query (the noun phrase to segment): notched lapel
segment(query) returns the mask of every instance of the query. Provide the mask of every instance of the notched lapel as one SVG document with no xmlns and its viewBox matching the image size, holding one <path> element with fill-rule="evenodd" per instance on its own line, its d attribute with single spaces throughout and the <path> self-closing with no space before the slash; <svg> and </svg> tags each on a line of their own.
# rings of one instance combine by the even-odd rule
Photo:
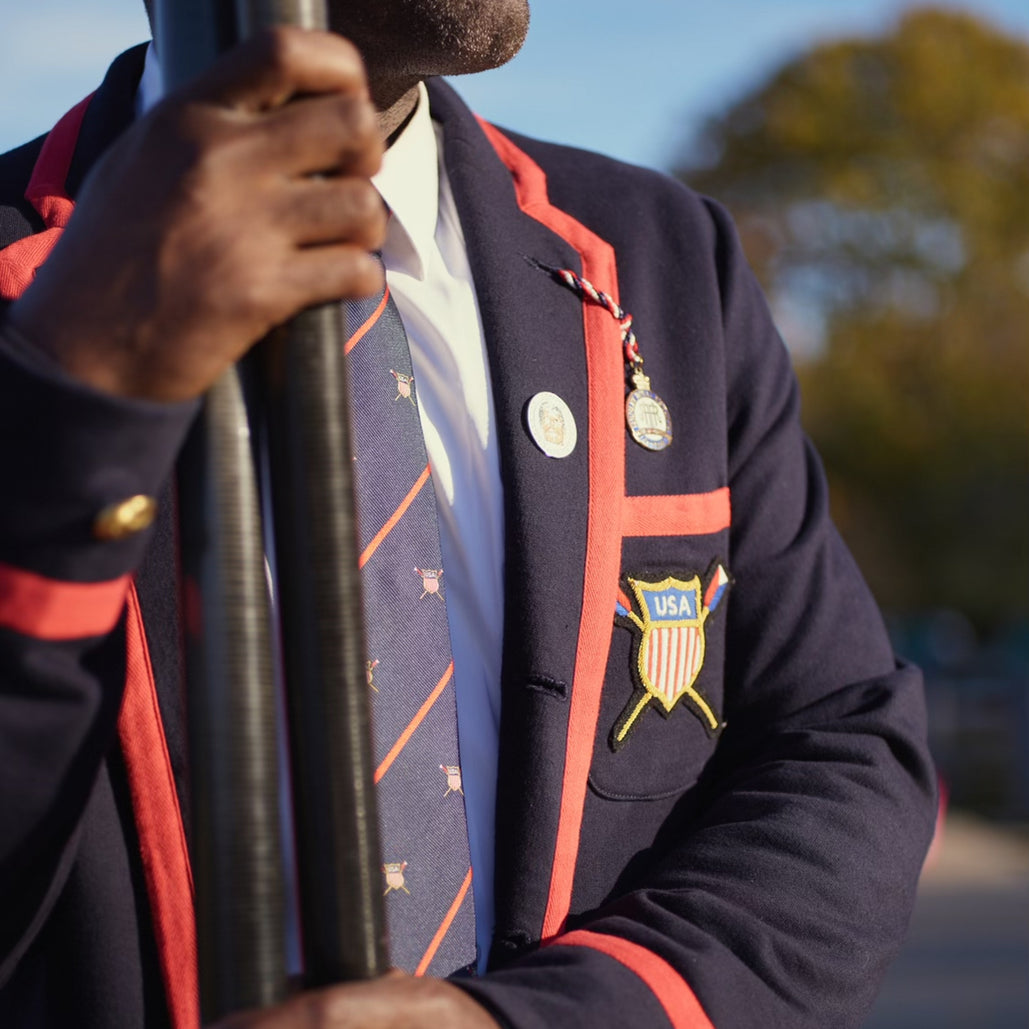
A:
<svg viewBox="0 0 1029 1029">
<path fill-rule="evenodd" d="M 499 159 L 475 120 L 445 86 L 432 86 L 433 114 L 445 124 L 445 161 L 467 243 L 487 345 L 500 448 L 505 514 L 505 622 L 502 690 L 503 700 L 496 829 L 497 944 L 501 951 L 516 951 L 518 938 L 539 938 L 546 905 L 560 809 L 571 688 L 582 607 L 588 507 L 588 398 L 582 304 L 533 263 L 580 269 L 580 257 L 572 246 L 519 208 L 510 172 Z M 578 441 L 570 456 L 550 458 L 534 442 L 525 417 L 530 399 L 546 390 L 563 399 L 576 422 Z"/>
</svg>

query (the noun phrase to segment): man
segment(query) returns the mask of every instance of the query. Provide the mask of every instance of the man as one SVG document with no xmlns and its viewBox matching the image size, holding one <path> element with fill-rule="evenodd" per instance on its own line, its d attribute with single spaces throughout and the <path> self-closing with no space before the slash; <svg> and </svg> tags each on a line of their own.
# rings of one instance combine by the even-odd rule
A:
<svg viewBox="0 0 1029 1029">
<path fill-rule="evenodd" d="M 827 518 L 824 482 L 800 432 L 789 364 L 723 212 L 661 176 L 481 127 L 446 86 L 430 83 L 429 102 L 441 163 L 436 231 L 456 211 L 443 251 L 450 278 L 474 284 L 471 341 L 435 395 L 456 389 L 462 412 L 485 411 L 471 445 L 431 454 L 445 554 L 470 509 L 504 528 L 500 550 L 457 551 L 470 568 L 447 604 L 475 610 L 483 579 L 502 581 L 502 608 L 478 635 L 470 615 L 454 634 L 456 676 L 498 692 L 502 706 L 495 786 L 483 772 L 488 814 L 478 820 L 462 735 L 463 792 L 468 794 L 479 929 L 492 941 L 482 977 L 449 981 L 403 976 L 306 995 L 251 1023 L 266 1026 L 857 1025 L 904 930 L 933 815 L 918 676 L 895 664 L 874 606 Z M 152 667 L 170 757 L 164 782 L 183 778 L 168 527 L 138 531 L 122 501 L 159 494 L 200 393 L 266 331 L 309 304 L 375 293 L 382 276 L 368 249 L 416 244 L 397 204 L 390 222 L 368 178 L 378 170 L 384 139 L 400 147 L 418 118 L 421 80 L 500 64 L 519 48 L 528 20 L 524 0 L 381 0 L 331 5 L 335 35 L 280 31 L 234 50 L 192 86 L 133 119 L 149 103 L 139 52 L 118 61 L 97 96 L 50 137 L 6 156 L 0 168 L 2 309 L 0 577 L 0 812 L 0 1005 L 10 1024 L 116 1026 L 189 1022 L 183 916 L 167 892 L 186 881 L 176 790 L 152 827 L 142 814 L 162 783 L 134 778 L 138 739 L 119 722 L 128 638 L 128 695 Z M 560 398 L 561 444 L 533 431 L 529 408 Z M 452 458 L 482 472 L 480 486 L 459 495 Z M 401 309 L 414 347 L 423 309 L 408 297 Z M 682 646 L 674 674 L 660 649 Z M 477 387 L 463 373 L 486 355 Z M 132 640 L 142 605 L 147 638 Z M 404 897 L 396 871 L 387 900 Z M 503 624 L 503 654 L 488 641 Z"/>
</svg>

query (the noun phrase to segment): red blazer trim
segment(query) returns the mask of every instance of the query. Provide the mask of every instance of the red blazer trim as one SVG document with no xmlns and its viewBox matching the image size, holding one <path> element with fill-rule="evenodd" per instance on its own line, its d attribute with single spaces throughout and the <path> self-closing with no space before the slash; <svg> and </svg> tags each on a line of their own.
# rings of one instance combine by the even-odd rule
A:
<svg viewBox="0 0 1029 1029">
<path fill-rule="evenodd" d="M 605 953 L 638 975 L 647 985 L 661 1004 L 674 1029 L 714 1029 L 713 1024 L 707 1016 L 690 987 L 667 961 L 642 946 L 615 936 L 584 930 L 579 930 L 552 940 L 553 945 L 583 946 Z"/>
<path fill-rule="evenodd" d="M 609 498 L 624 496 L 625 489 L 622 349 L 617 323 L 602 306 L 583 304 L 588 390 L 589 490 L 583 604 L 577 643 L 558 830 L 542 934 L 544 940 L 561 932 L 570 908 L 589 771 L 610 642 L 611 600 L 619 583 L 621 511 Z M 523 212 L 565 239 L 580 254 L 583 276 L 613 297 L 618 295 L 617 269 L 613 247 L 549 201 L 545 174 L 540 167 L 493 126 L 483 122 L 482 129 L 512 176 L 518 202 Z"/>
<path fill-rule="evenodd" d="M 49 255 L 70 218 L 74 205 L 66 190 L 65 185 L 76 143 L 85 113 L 92 98 L 91 94 L 65 114 L 49 134 L 41 150 L 25 193 L 25 198 L 32 203 L 46 225 L 46 230 L 16 242 L 0 252 L 0 299 L 16 300 L 32 282 L 38 269 Z"/>
<path fill-rule="evenodd" d="M 45 640 L 64 640 L 105 634 L 113 629 L 121 613 L 129 576 L 100 583 L 71 583 L 54 580 L 6 565 L 0 565 L 0 625 Z M 0 252 L 0 298 L 16 300 L 32 281 L 38 268 L 49 254 L 72 213 L 73 203 L 66 193 L 65 183 L 83 119 L 91 99 L 91 94 L 63 116 L 45 140 L 33 170 L 25 195 L 44 220 L 48 230 L 17 242 Z"/>
<path fill-rule="evenodd" d="M 129 581 L 129 576 L 97 583 L 77 583 L 54 580 L 31 572 L 0 563 L 0 626 L 43 640 L 58 641 L 105 635 L 114 628 L 121 614 Z"/>
<path fill-rule="evenodd" d="M 125 761 L 157 947 L 159 963 L 173 1029 L 196 1029 L 200 1022 L 193 884 L 186 841 L 169 755 L 160 717 L 155 683 L 138 598 L 134 585 L 130 585 L 127 606 L 127 646 L 126 687 L 118 724 L 118 734 Z"/>
<path fill-rule="evenodd" d="M 629 496 L 624 499 L 623 536 L 628 537 L 651 537 L 713 534 L 729 528 L 731 523 L 731 504 L 729 487 L 724 487 L 708 493 L 661 496 Z"/>
</svg>

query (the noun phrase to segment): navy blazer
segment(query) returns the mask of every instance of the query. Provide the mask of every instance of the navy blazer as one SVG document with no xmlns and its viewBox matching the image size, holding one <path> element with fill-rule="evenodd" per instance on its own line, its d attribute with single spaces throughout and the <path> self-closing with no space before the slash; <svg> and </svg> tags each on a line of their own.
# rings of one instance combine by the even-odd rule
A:
<svg viewBox="0 0 1029 1029">
<path fill-rule="evenodd" d="M 522 138 L 479 123 L 444 83 L 430 84 L 432 116 L 443 124 L 445 161 L 465 233 L 489 354 L 504 486 L 506 587 L 496 854 L 496 928 L 488 975 L 461 983 L 508 1026 L 846 1027 L 859 1024 L 904 933 L 935 810 L 919 674 L 895 661 L 874 602 L 829 520 L 824 475 L 801 430 L 790 362 L 724 211 L 668 178 L 595 155 Z M 0 769 L 0 1024 L 23 1026 L 185 1026 L 196 1017 L 188 897 L 188 823 L 170 506 L 146 535 L 100 543 L 89 532 L 97 510 L 130 494 L 161 493 L 194 408 L 111 399 L 74 383 L 8 334 L 0 353 Z M 626 374 L 617 320 L 604 308 L 582 300 L 544 268 L 570 268 L 614 297 L 631 314 L 648 374 L 670 411 L 675 440 L 658 453 L 635 444 L 625 428 Z M 0 159 L 0 289 L 15 297 L 30 238 L 49 246 L 63 216 L 23 196 L 43 145 L 40 139 Z M 65 181 L 69 199 L 112 140 L 129 124 L 142 58 L 138 49 L 120 57 L 82 115 Z M 546 458 L 526 430 L 526 403 L 545 389 L 565 398 L 579 428 L 579 445 L 567 459 Z M 660 700 L 670 681 L 653 662 L 659 639 L 691 642 L 693 684 Z"/>
</svg>

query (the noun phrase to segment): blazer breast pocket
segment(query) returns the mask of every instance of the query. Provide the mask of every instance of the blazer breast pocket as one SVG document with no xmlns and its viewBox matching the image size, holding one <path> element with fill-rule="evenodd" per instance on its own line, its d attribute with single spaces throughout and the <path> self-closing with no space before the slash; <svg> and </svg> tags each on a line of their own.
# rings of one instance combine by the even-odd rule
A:
<svg viewBox="0 0 1029 1029">
<path fill-rule="evenodd" d="M 614 625 L 589 780 L 593 791 L 609 800 L 659 799 L 682 792 L 694 783 L 713 753 L 724 724 L 722 714 L 725 643 L 725 612 L 732 581 L 724 562 L 710 555 L 727 542 L 720 532 L 700 538 L 626 539 L 623 549 L 623 572 L 614 606 Z"/>
</svg>

